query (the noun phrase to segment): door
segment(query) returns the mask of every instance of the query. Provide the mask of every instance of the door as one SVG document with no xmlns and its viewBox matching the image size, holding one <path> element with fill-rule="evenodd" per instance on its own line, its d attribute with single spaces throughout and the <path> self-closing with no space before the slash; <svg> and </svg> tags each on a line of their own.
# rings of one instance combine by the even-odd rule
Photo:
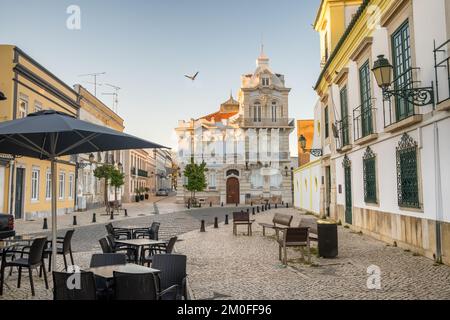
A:
<svg viewBox="0 0 450 320">
<path fill-rule="evenodd" d="M 24 194 L 25 190 L 24 189 L 24 185 L 25 169 L 23 168 L 17 168 L 16 173 L 16 180 L 15 201 L 15 218 L 18 219 L 22 219 L 23 215 L 23 210 Z"/>
<path fill-rule="evenodd" d="M 239 180 L 236 178 L 229 178 L 227 181 L 227 204 L 239 204 L 240 202 L 240 191 Z"/>
<path fill-rule="evenodd" d="M 330 166 L 327 166 L 326 169 L 326 214 L 329 218 L 330 216 L 331 198 L 331 170 Z"/>
<path fill-rule="evenodd" d="M 348 224 L 352 224 L 352 199 L 351 178 L 351 167 L 349 166 L 344 168 L 345 178 L 345 222 Z"/>
</svg>

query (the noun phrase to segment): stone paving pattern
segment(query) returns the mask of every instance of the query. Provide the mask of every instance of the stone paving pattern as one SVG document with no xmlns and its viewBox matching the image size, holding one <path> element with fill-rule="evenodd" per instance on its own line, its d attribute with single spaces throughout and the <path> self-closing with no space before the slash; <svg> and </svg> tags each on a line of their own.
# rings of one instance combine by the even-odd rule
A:
<svg viewBox="0 0 450 320">
<path fill-rule="evenodd" d="M 450 267 L 442 265 L 435 265 L 433 261 L 396 247 L 391 246 L 339 226 L 339 256 L 335 259 L 324 259 L 313 256 L 312 265 L 307 265 L 300 259 L 301 253 L 291 248 L 288 252 L 288 268 L 283 267 L 278 258 L 278 246 L 273 237 L 262 237 L 262 228 L 256 223 L 253 226 L 253 237 L 241 236 L 232 236 L 232 224 L 227 226 L 221 225 L 219 229 L 208 228 L 206 234 L 196 231 L 190 232 L 182 236 L 183 241 L 177 245 L 177 250 L 188 256 L 188 269 L 190 286 L 195 299 L 211 299 L 218 297 L 225 299 L 345 299 L 450 299 Z M 367 269 L 371 264 L 381 268 L 381 290 L 369 290 L 366 285 L 368 278 Z M 280 209 L 256 216 L 257 222 L 270 222 L 275 211 L 294 214 L 293 226 L 298 225 L 301 214 L 291 209 Z M 242 227 L 242 233 L 247 228 Z"/>
</svg>

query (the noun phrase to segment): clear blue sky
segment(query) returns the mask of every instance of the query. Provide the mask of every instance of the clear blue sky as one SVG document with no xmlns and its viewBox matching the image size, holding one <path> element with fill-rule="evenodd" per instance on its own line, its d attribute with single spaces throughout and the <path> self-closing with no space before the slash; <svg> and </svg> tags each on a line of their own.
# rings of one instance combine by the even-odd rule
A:
<svg viewBox="0 0 450 320">
<path fill-rule="evenodd" d="M 169 146 L 175 146 L 173 130 L 178 120 L 194 118 L 216 111 L 219 105 L 228 98 L 231 89 L 236 94 L 240 84 L 240 75 L 254 71 L 262 36 L 274 72 L 285 74 L 287 85 L 292 88 L 290 99 L 290 118 L 311 118 L 316 96 L 312 88 L 319 73 L 319 40 L 311 25 L 321 0 L 88 0 L 13 0 L 0 0 L 1 15 L 0 24 L 0 43 L 17 45 L 70 85 L 80 83 L 91 89 L 91 85 L 82 83 L 91 79 L 77 77 L 81 74 L 97 72 L 108 72 L 99 82 L 111 83 L 123 88 L 120 93 L 119 114 L 124 118 L 127 132 Z M 73 31 L 66 28 L 67 13 L 66 8 L 73 4 L 81 7 L 81 30 Z M 111 92 L 107 87 L 100 87 L 98 95 L 108 105 L 112 104 L 112 96 L 102 96 L 100 92 Z M 182 75 L 201 71 L 197 81 L 192 83 Z M 291 137 L 291 152 L 296 150 L 296 138 Z"/>
</svg>

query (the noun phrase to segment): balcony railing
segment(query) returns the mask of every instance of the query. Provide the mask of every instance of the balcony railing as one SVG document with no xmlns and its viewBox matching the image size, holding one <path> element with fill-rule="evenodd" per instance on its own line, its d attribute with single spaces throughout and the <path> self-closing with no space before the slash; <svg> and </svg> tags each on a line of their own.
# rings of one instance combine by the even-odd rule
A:
<svg viewBox="0 0 450 320">
<path fill-rule="evenodd" d="M 444 43 L 436 48 L 436 41 L 434 44 L 434 58 L 435 66 L 436 88 L 436 102 L 439 106 L 439 104 L 446 101 L 450 99 L 450 39 Z"/>
<path fill-rule="evenodd" d="M 294 126 L 295 124 L 295 119 L 285 118 L 246 118 L 242 120 L 241 121 L 241 125 L 245 127 L 285 127 Z"/>
<path fill-rule="evenodd" d="M 387 127 L 413 116 L 417 114 L 416 108 L 410 98 L 411 89 L 416 88 L 420 83 L 420 81 L 415 81 L 414 78 L 418 78 L 414 74 L 415 71 L 420 70 L 419 68 L 410 68 L 395 78 L 392 85 L 397 95 L 393 95 L 385 94 L 383 101 L 384 126 Z"/>
<path fill-rule="evenodd" d="M 354 140 L 356 141 L 375 133 L 376 128 L 375 124 L 376 112 L 376 108 L 373 107 L 373 98 L 370 102 L 365 104 L 358 107 L 353 110 L 353 118 Z"/>
<path fill-rule="evenodd" d="M 338 139 L 337 146 L 338 151 L 346 146 L 351 145 L 350 140 L 350 121 L 351 121 L 349 117 L 345 117 L 345 118 L 341 120 L 336 122 L 336 127 Z"/>
</svg>

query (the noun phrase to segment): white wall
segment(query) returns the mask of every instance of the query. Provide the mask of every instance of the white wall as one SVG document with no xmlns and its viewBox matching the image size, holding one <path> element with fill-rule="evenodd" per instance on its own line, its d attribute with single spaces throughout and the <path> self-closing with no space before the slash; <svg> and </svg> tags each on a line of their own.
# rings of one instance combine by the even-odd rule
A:
<svg viewBox="0 0 450 320">
<path fill-rule="evenodd" d="M 320 199 L 321 177 L 321 164 L 319 160 L 311 165 L 305 165 L 304 167 L 297 169 L 294 173 L 294 206 L 297 208 L 318 214 L 320 213 Z"/>
</svg>

